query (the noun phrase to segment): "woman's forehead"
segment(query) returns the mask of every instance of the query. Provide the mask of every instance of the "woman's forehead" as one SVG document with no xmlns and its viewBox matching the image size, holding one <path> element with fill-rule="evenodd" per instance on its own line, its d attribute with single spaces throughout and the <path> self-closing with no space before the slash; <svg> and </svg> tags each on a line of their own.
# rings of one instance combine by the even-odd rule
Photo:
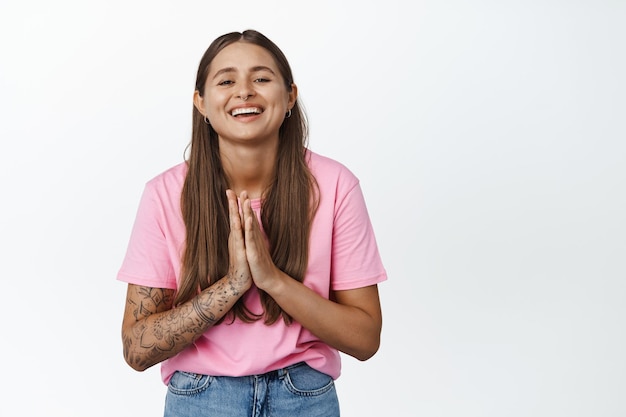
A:
<svg viewBox="0 0 626 417">
<path fill-rule="evenodd" d="M 273 73 L 277 71 L 277 67 L 273 56 L 264 48 L 260 46 L 246 42 L 239 41 L 224 47 L 213 59 L 210 66 L 210 72 L 214 73 L 225 68 L 231 68 L 239 71 L 244 70 L 250 70 L 266 68 L 271 69 Z"/>
</svg>

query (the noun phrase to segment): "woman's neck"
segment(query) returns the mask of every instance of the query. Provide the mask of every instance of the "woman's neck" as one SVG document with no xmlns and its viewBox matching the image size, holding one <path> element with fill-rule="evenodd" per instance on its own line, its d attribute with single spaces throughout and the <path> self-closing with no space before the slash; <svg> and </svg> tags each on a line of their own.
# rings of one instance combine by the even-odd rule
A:
<svg viewBox="0 0 626 417">
<path fill-rule="evenodd" d="M 265 146 L 261 147 L 229 146 L 220 146 L 221 159 L 223 168 L 230 187 L 238 195 L 245 190 L 252 199 L 260 198 L 267 187 L 273 179 L 276 156 L 276 147 Z"/>
</svg>

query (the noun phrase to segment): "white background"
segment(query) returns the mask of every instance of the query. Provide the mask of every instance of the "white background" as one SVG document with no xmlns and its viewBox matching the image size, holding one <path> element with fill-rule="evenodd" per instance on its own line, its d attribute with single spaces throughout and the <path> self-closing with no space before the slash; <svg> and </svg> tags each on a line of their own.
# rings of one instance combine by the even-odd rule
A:
<svg viewBox="0 0 626 417">
<path fill-rule="evenodd" d="M 2 281 L 1 416 L 159 416 L 165 392 L 157 367 L 139 374 L 124 364 L 119 331 L 126 287 L 116 280 L 144 182 L 180 160 L 189 139 L 193 88 L 198 61 L 211 40 L 226 32 L 256 28 L 274 40 L 289 57 L 311 125 L 310 148 L 345 163 L 361 180 L 389 278 L 380 288 L 385 318 L 380 353 L 364 364 L 348 357 L 337 384 L 344 416 L 569 416 L 626 416 L 626 193 L 626 3 L 620 0 L 468 1 L 188 1 L 46 1 L 0 0 L 0 224 Z"/>
</svg>

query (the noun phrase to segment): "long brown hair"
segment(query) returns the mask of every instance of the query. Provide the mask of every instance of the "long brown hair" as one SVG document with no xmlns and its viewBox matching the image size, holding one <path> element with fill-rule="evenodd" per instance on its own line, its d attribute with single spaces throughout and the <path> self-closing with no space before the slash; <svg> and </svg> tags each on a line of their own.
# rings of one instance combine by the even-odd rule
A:
<svg viewBox="0 0 626 417">
<path fill-rule="evenodd" d="M 199 289 L 206 288 L 227 274 L 229 261 L 228 245 L 229 225 L 227 202 L 225 194 L 228 184 L 220 159 L 218 135 L 194 106 L 192 133 L 189 156 L 187 160 L 188 169 L 181 197 L 181 208 L 186 230 L 186 243 L 182 257 L 181 280 L 175 300 L 175 305 L 187 301 L 196 295 Z M 317 202 L 317 187 L 306 161 L 306 148 L 308 136 L 306 116 L 296 100 L 290 116 L 285 119 L 279 130 L 279 140 L 273 180 L 263 194 L 261 210 L 261 222 L 269 240 L 271 256 L 277 267 L 301 283 L 307 270 L 310 227 Z M 234 32 L 223 35 L 214 40 L 202 57 L 197 74 L 195 88 L 202 97 L 211 61 L 225 47 L 235 42 L 247 42 L 263 47 L 273 56 L 288 91 L 292 89 L 293 78 L 290 66 L 282 51 L 264 35 L 254 30 L 247 30 L 242 33 Z M 282 315 L 286 322 L 290 323 L 291 319 L 267 293 L 260 291 L 266 325 L 273 324 Z M 231 318 L 249 322 L 260 319 L 264 315 L 254 315 L 239 299 L 230 312 Z"/>
</svg>

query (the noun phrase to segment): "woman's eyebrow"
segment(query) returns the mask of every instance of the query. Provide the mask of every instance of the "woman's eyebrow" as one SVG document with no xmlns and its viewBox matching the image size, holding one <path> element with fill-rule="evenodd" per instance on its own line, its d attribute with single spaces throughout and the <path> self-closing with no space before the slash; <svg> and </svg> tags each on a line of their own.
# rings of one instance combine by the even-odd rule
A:
<svg viewBox="0 0 626 417">
<path fill-rule="evenodd" d="M 223 74 L 227 73 L 236 72 L 236 69 L 233 67 L 227 67 L 221 69 L 216 72 L 213 78 L 214 79 Z"/>
<path fill-rule="evenodd" d="M 214 79 L 223 74 L 237 72 L 236 68 L 234 67 L 226 67 L 221 69 L 216 72 L 213 78 Z M 266 66 L 261 65 L 259 66 L 255 66 L 251 68 L 250 67 L 250 72 L 258 72 L 265 71 L 270 72 L 270 73 L 275 75 L 274 71 L 270 68 Z"/>
<path fill-rule="evenodd" d="M 275 74 L 273 70 L 270 68 L 266 66 L 255 66 L 251 68 L 251 72 L 255 72 L 266 71 L 272 73 L 270 74 Z"/>
</svg>

